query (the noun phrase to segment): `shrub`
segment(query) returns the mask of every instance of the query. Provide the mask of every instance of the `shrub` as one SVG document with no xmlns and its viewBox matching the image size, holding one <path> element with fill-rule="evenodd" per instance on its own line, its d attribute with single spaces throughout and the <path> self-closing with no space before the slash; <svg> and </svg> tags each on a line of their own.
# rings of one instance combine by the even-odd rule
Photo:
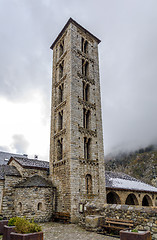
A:
<svg viewBox="0 0 157 240">
<path fill-rule="evenodd" d="M 132 232 L 138 232 L 138 230 L 137 229 L 133 229 L 133 230 L 130 231 Z"/>
<path fill-rule="evenodd" d="M 3 217 L 0 216 L 0 220 L 3 220 Z"/>
<path fill-rule="evenodd" d="M 23 218 L 17 217 L 16 219 L 15 226 L 15 230 L 17 233 L 21 233 L 23 234 L 27 233 L 40 232 L 42 230 L 40 226 L 36 223 L 33 221 L 31 222 L 25 218 Z"/>
<path fill-rule="evenodd" d="M 15 217 L 11 218 L 8 222 L 8 226 L 15 226 L 15 225 L 17 218 L 18 217 Z"/>
<path fill-rule="evenodd" d="M 40 226 L 36 223 L 32 222 L 31 224 L 30 222 L 30 233 L 37 232 L 38 232 L 42 231 L 41 226 Z"/>
</svg>

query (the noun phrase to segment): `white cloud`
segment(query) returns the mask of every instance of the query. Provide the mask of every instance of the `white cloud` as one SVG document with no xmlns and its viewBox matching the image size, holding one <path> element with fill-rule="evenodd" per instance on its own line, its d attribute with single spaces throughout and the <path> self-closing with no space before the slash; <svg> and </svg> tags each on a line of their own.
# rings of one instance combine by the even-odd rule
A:
<svg viewBox="0 0 157 240">
<path fill-rule="evenodd" d="M 24 103 L 13 103 L 4 98 L 0 98 L 0 105 L 1 113 L 0 123 L 1 121 L 0 128 L 0 146 L 5 146 L 3 145 L 9 146 L 11 152 L 15 152 L 22 153 L 21 150 L 26 150 L 28 154 L 32 156 L 35 154 L 39 155 L 39 158 L 47 158 L 44 160 L 48 160 L 49 148 L 49 132 L 50 126 L 49 128 L 50 119 L 47 117 L 47 121 L 43 121 L 44 116 L 42 96 L 39 92 L 34 92 L 34 94 L 30 95 L 30 99 Z M 19 137 L 17 136 L 22 136 L 21 140 L 23 141 L 20 147 Z M 26 144 L 26 148 L 21 148 L 24 147 L 25 143 L 30 143 Z"/>
<path fill-rule="evenodd" d="M 157 97 L 156 93 L 157 85 L 157 71 L 156 67 L 157 57 L 157 50 L 156 46 L 157 38 L 157 0 L 109 0 L 66 1 L 60 0 L 25 0 L 21 1 L 17 0 L 1 0 L 0 17 L 0 64 L 1 68 L 0 73 L 0 105 L 2 112 L 2 116 L 0 119 L 0 128 L 1 132 L 0 141 L 1 146 L 9 146 L 11 149 L 11 143 L 13 135 L 20 134 L 29 142 L 28 154 L 37 154 L 47 159 L 49 144 L 50 97 L 51 87 L 52 52 L 49 48 L 65 24 L 69 17 L 73 17 L 80 24 L 102 40 L 99 47 L 100 57 L 101 89 L 102 93 L 103 126 L 104 130 L 105 148 L 107 152 L 114 151 L 114 149 L 125 150 L 130 150 L 137 147 L 149 144 L 157 140 L 157 114 L 156 110 L 157 102 Z"/>
</svg>

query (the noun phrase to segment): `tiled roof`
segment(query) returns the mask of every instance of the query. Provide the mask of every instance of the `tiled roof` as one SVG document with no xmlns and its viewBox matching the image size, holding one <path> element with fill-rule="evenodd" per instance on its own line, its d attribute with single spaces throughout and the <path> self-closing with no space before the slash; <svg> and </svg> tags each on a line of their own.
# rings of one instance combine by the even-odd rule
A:
<svg viewBox="0 0 157 240">
<path fill-rule="evenodd" d="M 136 191 L 153 192 L 157 192 L 157 188 L 154 187 L 141 181 L 134 178 L 126 174 L 122 173 L 118 173 L 114 172 L 106 171 L 105 175 L 106 181 L 106 187 L 109 188 L 118 189 L 129 190 Z"/>
<path fill-rule="evenodd" d="M 53 187 L 51 182 L 50 182 L 46 180 L 42 177 L 38 175 L 34 175 L 34 176 L 29 178 L 21 183 L 17 185 L 16 184 L 16 188 L 32 187 Z"/>
<path fill-rule="evenodd" d="M 4 180 L 5 178 L 5 176 L 16 176 L 20 177 L 21 176 L 17 169 L 13 166 L 5 165 L 1 165 L 0 168 L 0 180 Z"/>
<path fill-rule="evenodd" d="M 19 163 L 22 167 L 27 168 L 35 168 L 44 169 L 48 170 L 49 168 L 49 162 L 45 161 L 38 160 L 34 159 L 23 158 L 19 157 L 21 158 L 17 157 L 14 157 L 10 159 L 9 164 L 12 159 L 13 159 Z"/>
</svg>

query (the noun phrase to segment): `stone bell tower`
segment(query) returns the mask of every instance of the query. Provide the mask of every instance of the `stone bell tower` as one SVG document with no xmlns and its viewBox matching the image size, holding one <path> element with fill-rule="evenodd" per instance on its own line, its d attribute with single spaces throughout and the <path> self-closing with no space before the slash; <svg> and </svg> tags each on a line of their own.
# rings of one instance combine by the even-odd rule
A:
<svg viewBox="0 0 157 240">
<path fill-rule="evenodd" d="M 53 50 L 53 66 L 52 89 L 51 125 L 50 148 L 50 172 L 53 182 L 57 188 L 57 202 L 56 211 L 61 212 L 70 212 L 72 222 L 77 222 L 80 213 L 84 204 L 88 202 L 93 202 L 102 206 L 106 200 L 105 175 L 103 140 L 101 109 L 100 87 L 99 74 L 98 45 L 101 41 L 72 19 L 70 18 L 50 48 Z"/>
</svg>

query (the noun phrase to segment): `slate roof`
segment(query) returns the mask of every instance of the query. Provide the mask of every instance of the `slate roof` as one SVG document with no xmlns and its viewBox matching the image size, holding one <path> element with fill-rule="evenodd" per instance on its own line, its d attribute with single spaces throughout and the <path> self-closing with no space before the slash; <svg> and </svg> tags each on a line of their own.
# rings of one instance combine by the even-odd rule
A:
<svg viewBox="0 0 157 240">
<path fill-rule="evenodd" d="M 49 170 L 49 162 L 45 161 L 38 160 L 34 159 L 23 158 L 19 157 L 13 157 L 9 160 L 8 164 L 14 159 L 16 161 L 23 167 L 26 168 L 36 168 L 38 169 Z"/>
<path fill-rule="evenodd" d="M 28 157 L 24 155 L 11 153 L 0 151 L 0 165 L 6 165 L 11 157 L 11 156 L 14 157 L 21 157 L 26 158 Z"/>
<path fill-rule="evenodd" d="M 157 194 L 157 188 L 145 183 L 130 176 L 126 174 L 122 173 L 113 172 L 109 171 L 106 171 L 105 176 L 106 182 L 106 186 L 107 188 L 123 190 L 139 191 L 142 192 L 156 192 Z"/>
<path fill-rule="evenodd" d="M 106 187 L 112 189 L 127 190 L 145 192 L 153 192 L 157 193 L 157 188 L 154 187 L 141 181 L 134 178 L 126 174 L 122 173 L 107 171 L 105 172 L 106 186 Z M 0 178 L 1 180 L 5 178 L 5 175 L 16 176 L 21 176 L 20 174 L 14 166 L 10 166 L 9 164 L 13 159 L 19 163 L 23 168 L 33 168 L 38 169 L 45 170 L 49 171 L 49 162 L 35 159 L 28 159 L 28 158 L 24 156 L 19 156 L 21 157 L 15 156 L 17 157 L 11 157 L 11 158 L 8 163 L 8 165 L 1 165 L 0 168 Z M 37 178 L 31 180 L 35 181 L 33 182 L 34 186 L 37 186 L 37 182 L 36 180 Z M 39 181 L 39 185 L 42 186 L 41 181 Z"/>
<path fill-rule="evenodd" d="M 20 188 L 31 187 L 53 187 L 52 183 L 46 180 L 42 177 L 38 175 L 34 175 L 34 176 L 29 178 L 17 185 L 16 184 L 16 188 Z"/>
<path fill-rule="evenodd" d="M 16 176 L 20 177 L 21 176 L 17 169 L 13 166 L 5 165 L 1 165 L 0 168 L 0 180 L 4 180 L 5 178 L 5 176 Z"/>
</svg>

